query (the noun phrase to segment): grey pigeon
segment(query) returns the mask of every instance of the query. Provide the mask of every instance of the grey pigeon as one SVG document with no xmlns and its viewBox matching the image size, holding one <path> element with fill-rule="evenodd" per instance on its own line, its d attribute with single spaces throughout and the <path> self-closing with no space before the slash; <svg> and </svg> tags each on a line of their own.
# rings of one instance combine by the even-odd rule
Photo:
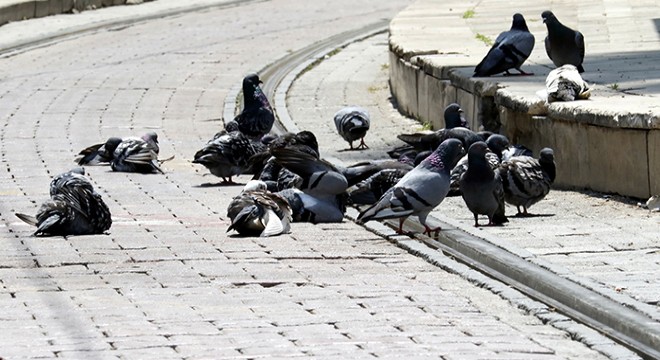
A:
<svg viewBox="0 0 660 360">
<path fill-rule="evenodd" d="M 585 52 L 585 47 L 583 34 L 568 27 L 562 24 L 551 11 L 546 10 L 541 15 L 543 21 L 546 25 L 548 31 L 548 35 L 545 39 L 545 46 L 547 54 L 554 64 L 558 67 L 568 64 L 574 65 L 580 73 L 584 72 L 583 63 Z"/>
<path fill-rule="evenodd" d="M 259 138 L 269 133 L 272 128 L 275 119 L 273 111 L 268 100 L 262 90 L 260 86 L 262 82 L 257 74 L 249 74 L 243 79 L 242 90 L 243 88 L 244 108 L 234 119 L 240 132 L 252 139 Z"/>
<path fill-rule="evenodd" d="M 402 177 L 410 171 L 409 169 L 397 168 L 381 169 L 369 177 L 350 187 L 347 191 L 350 203 L 362 205 L 370 205 L 374 203 L 399 181 Z"/>
<path fill-rule="evenodd" d="M 551 185 L 554 181 L 556 174 L 556 168 L 554 160 L 554 151 L 549 148 L 542 149 L 538 160 L 528 156 L 517 156 L 505 161 L 500 165 L 499 172 L 503 182 L 506 202 L 516 206 L 518 211 L 518 216 L 529 216 L 528 208 L 542 199 L 548 194 Z M 523 211 L 519 210 L 522 205 Z"/>
<path fill-rule="evenodd" d="M 59 236 L 76 235 L 99 234 L 103 233 L 109 229 L 112 223 L 110 211 L 100 195 L 94 191 L 92 183 L 85 177 L 83 168 L 77 168 L 67 172 L 63 173 L 55 177 L 50 183 L 50 199 L 43 203 L 35 216 L 18 213 L 15 215 L 24 222 L 37 227 L 34 236 L 40 236 L 52 235 Z"/>
<path fill-rule="evenodd" d="M 494 75 L 504 72 L 509 75 L 509 69 L 515 69 L 519 71 L 521 75 L 534 75 L 531 73 L 527 73 L 522 70 L 521 66 L 530 55 L 534 46 L 535 40 L 534 36 L 530 33 L 522 14 L 518 13 L 513 15 L 513 22 L 510 30 L 501 33 L 497 38 L 487 54 L 481 62 L 476 66 L 474 76 L 483 77 Z"/>
<path fill-rule="evenodd" d="M 88 165 L 92 166 L 97 165 L 109 165 L 115 156 L 113 154 L 114 150 L 109 151 L 108 148 L 115 149 L 124 139 L 117 137 L 111 137 L 104 143 L 92 145 L 84 149 L 77 155 L 81 156 L 76 159 L 76 161 L 79 165 Z M 140 139 L 150 144 L 157 155 L 159 152 L 158 136 L 156 132 L 151 131 L 146 133 L 141 138 L 133 137 L 126 138 L 125 140 L 129 140 Z"/>
<path fill-rule="evenodd" d="M 498 225 L 508 221 L 504 213 L 504 192 L 501 178 L 498 173 L 494 171 L 485 156 L 489 150 L 485 142 L 478 142 L 471 145 L 468 151 L 468 168 L 461 177 L 459 183 L 462 196 L 469 210 L 473 213 L 475 222 L 474 227 L 479 226 L 478 219 L 478 215 L 487 215 L 489 220 L 488 225 Z"/>
<path fill-rule="evenodd" d="M 469 128 L 468 122 L 464 116 L 464 112 L 460 105 L 456 103 L 451 103 L 444 109 L 444 113 L 445 129 L 449 129 L 459 127 Z"/>
<path fill-rule="evenodd" d="M 440 228 L 433 229 L 426 225 L 426 218 L 431 211 L 444 200 L 449 190 L 449 173 L 457 161 L 465 153 L 461 142 L 456 139 L 448 139 L 441 143 L 436 150 L 412 170 L 402 177 L 398 183 L 384 194 L 377 202 L 360 213 L 357 220 L 363 223 L 372 220 L 400 218 L 398 232 L 403 233 L 402 227 L 406 218 L 412 215 L 418 216 L 420 222 L 425 228 L 424 234 L 430 235 L 432 231 L 438 233 Z"/>
<path fill-rule="evenodd" d="M 547 102 L 564 101 L 573 101 L 577 99 L 589 99 L 591 92 L 587 83 L 583 80 L 575 66 L 570 64 L 566 64 L 551 71 L 546 78 Z"/>
<path fill-rule="evenodd" d="M 263 150 L 266 146 L 260 143 L 252 141 L 240 131 L 227 132 L 223 131 L 217 134 L 201 149 L 197 151 L 192 162 L 205 166 L 214 175 L 222 178 L 224 183 L 233 184 L 232 176 L 239 175 L 243 173 L 249 166 L 248 160 L 257 153 Z"/>
<path fill-rule="evenodd" d="M 349 106 L 337 111 L 334 116 L 334 122 L 337 130 L 340 136 L 349 143 L 351 151 L 353 148 L 353 142 L 360 139 L 360 144 L 354 149 L 367 149 L 368 147 L 363 140 L 370 127 L 370 117 L 368 111 L 363 108 L 355 106 Z"/>
<path fill-rule="evenodd" d="M 315 224 L 322 223 L 335 223 L 342 222 L 346 207 L 346 198 L 341 194 L 334 199 L 324 200 L 305 193 L 297 188 L 289 188 L 275 193 L 286 199 L 292 208 L 292 216 L 294 222 L 307 222 Z"/>
<path fill-rule="evenodd" d="M 281 196 L 268 191 L 264 182 L 257 180 L 250 180 L 241 193 L 232 199 L 228 207 L 228 216 L 232 222 L 227 231 L 235 230 L 240 234 L 244 236 L 253 236 L 266 237 L 289 233 L 292 219 L 292 210 L 287 200 Z"/>
</svg>

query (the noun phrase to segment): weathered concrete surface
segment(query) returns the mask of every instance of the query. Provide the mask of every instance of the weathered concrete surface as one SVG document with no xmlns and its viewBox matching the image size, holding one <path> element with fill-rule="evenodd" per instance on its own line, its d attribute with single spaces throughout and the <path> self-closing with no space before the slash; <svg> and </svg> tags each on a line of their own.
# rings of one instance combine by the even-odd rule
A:
<svg viewBox="0 0 660 360">
<path fill-rule="evenodd" d="M 392 90 L 402 109 L 409 115 L 431 123 L 437 128 L 444 126 L 428 105 L 435 102 L 434 108 L 441 108 L 454 101 L 464 104 L 466 112 L 473 125 L 504 133 L 515 142 L 530 146 L 536 151 L 548 146 L 565 153 L 557 181 L 558 185 L 591 189 L 642 198 L 649 197 L 657 186 L 652 186 L 660 176 L 656 165 L 648 155 L 656 151 L 645 137 L 656 138 L 660 127 L 660 108 L 656 105 L 660 90 L 655 78 L 660 77 L 655 65 L 660 59 L 660 45 L 653 17 L 657 5 L 634 2 L 614 6 L 602 1 L 574 4 L 559 4 L 546 1 L 522 4 L 516 10 L 525 14 L 530 31 L 536 36 L 536 46 L 525 68 L 536 76 L 512 77 L 472 78 L 473 69 L 489 49 L 476 35 L 492 38 L 510 27 L 511 11 L 508 5 L 497 1 L 465 2 L 439 2 L 419 0 L 399 14 L 391 23 L 390 49 Z M 546 31 L 539 14 L 546 9 L 552 9 L 562 22 L 582 31 L 587 45 L 583 78 L 593 85 L 592 98 L 586 101 L 547 104 L 537 93 L 544 88 L 545 77 L 552 67 L 543 47 Z M 533 116 L 548 116 L 555 124 L 551 127 L 529 129 L 542 123 L 534 120 Z M 428 91 L 440 81 L 449 95 L 439 96 Z M 517 137 L 521 133 L 542 135 L 534 139 L 529 136 Z M 592 157 L 582 151 L 586 147 L 593 152 Z M 616 141 L 619 128 L 622 142 Z M 568 139 L 563 138 L 567 134 L 576 134 Z M 607 179 L 602 179 L 602 173 L 608 173 Z M 581 173 L 586 176 L 576 176 L 572 173 Z"/>
<path fill-rule="evenodd" d="M 68 13 L 75 11 L 91 10 L 110 6 L 142 3 L 142 0 L 0 0 L 0 26 L 10 22 L 42 17 L 59 14 Z M 155 0 L 145 0 L 149 2 Z"/>
</svg>

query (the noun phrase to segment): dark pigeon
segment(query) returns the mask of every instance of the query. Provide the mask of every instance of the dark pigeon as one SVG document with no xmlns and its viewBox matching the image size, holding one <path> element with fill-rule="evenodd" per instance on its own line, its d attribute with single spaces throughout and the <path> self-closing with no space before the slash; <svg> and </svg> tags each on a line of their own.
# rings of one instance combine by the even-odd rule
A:
<svg viewBox="0 0 660 360">
<path fill-rule="evenodd" d="M 545 39 L 545 46 L 547 54 L 554 64 L 558 67 L 568 64 L 574 65 L 580 74 L 585 71 L 582 65 L 585 53 L 585 47 L 583 34 L 568 27 L 562 24 L 551 11 L 544 11 L 541 15 L 543 21 L 546 25 L 548 31 L 548 35 Z"/>
<path fill-rule="evenodd" d="M 221 131 L 201 149 L 197 151 L 192 162 L 205 166 L 214 175 L 222 178 L 224 183 L 233 184 L 232 176 L 239 175 L 248 169 L 249 165 L 248 161 L 251 157 L 265 148 L 265 146 L 259 142 L 253 142 L 240 131 L 227 132 Z"/>
<path fill-rule="evenodd" d="M 406 174 L 411 170 L 397 168 L 399 169 L 383 169 L 375 173 L 366 179 L 350 187 L 347 191 L 350 203 L 356 205 L 370 205 L 376 202 Z"/>
<path fill-rule="evenodd" d="M 478 142 L 471 145 L 468 151 L 468 168 L 461 177 L 459 183 L 462 196 L 469 210 L 473 213 L 475 222 L 474 227 L 479 226 L 478 219 L 478 215 L 487 215 L 489 220 L 488 225 L 499 225 L 508 221 L 504 213 L 504 192 L 501 178 L 498 173 L 494 171 L 485 156 L 489 150 L 485 142 Z"/>
<path fill-rule="evenodd" d="M 458 127 L 470 128 L 468 122 L 464 116 L 464 112 L 459 104 L 455 103 L 451 103 L 445 108 L 444 113 L 445 129 L 449 129 L 453 128 Z"/>
<path fill-rule="evenodd" d="M 252 139 L 258 139 L 269 133 L 272 128 L 275 119 L 273 111 L 267 98 L 260 86 L 262 82 L 257 74 L 249 74 L 243 80 L 242 89 L 243 87 L 244 109 L 234 119 L 240 132 Z"/>
<path fill-rule="evenodd" d="M 363 108 L 355 106 L 350 106 L 339 110 L 334 116 L 334 122 L 337 130 L 340 136 L 349 143 L 351 151 L 353 148 L 353 142 L 360 139 L 360 144 L 354 149 L 367 149 L 368 147 L 363 140 L 370 127 L 370 117 L 368 111 Z"/>
<path fill-rule="evenodd" d="M 77 168 L 57 176 L 50 183 L 50 198 L 41 205 L 36 216 L 16 213 L 16 216 L 25 222 L 37 227 L 34 236 L 45 236 L 52 235 L 56 236 L 102 234 L 110 228 L 112 223 L 110 211 L 100 195 L 94 191 L 92 183 L 85 177 L 83 168 Z"/>
<path fill-rule="evenodd" d="M 431 211 L 444 200 L 449 190 L 449 172 L 464 153 L 463 147 L 460 141 L 456 139 L 448 139 L 440 144 L 436 150 L 416 167 L 401 178 L 398 183 L 384 194 L 377 202 L 360 213 L 357 220 L 362 223 L 372 220 L 399 218 L 399 224 L 398 232 L 403 233 L 402 227 L 406 218 L 412 215 L 418 217 L 420 222 L 425 228 L 424 234 L 437 233 L 441 228 L 431 229 L 426 223 L 426 218 Z"/>
<path fill-rule="evenodd" d="M 538 160 L 528 156 L 516 156 L 502 163 L 498 169 L 503 182 L 506 202 L 517 207 L 518 212 L 517 216 L 531 216 L 528 212 L 528 208 L 542 199 L 549 193 L 551 185 L 554 181 L 556 174 L 556 169 L 553 150 L 549 148 L 542 149 Z M 523 210 L 519 209 L 522 205 Z"/>
<path fill-rule="evenodd" d="M 531 73 L 527 73 L 522 70 L 521 66 L 530 55 L 534 46 L 535 40 L 534 36 L 530 33 L 522 14 L 517 13 L 513 15 L 513 22 L 510 30 L 501 33 L 497 38 L 487 54 L 481 62 L 476 66 L 474 76 L 483 77 L 494 75 L 504 72 L 510 76 L 509 69 L 515 69 L 519 71 L 521 75 L 534 75 Z"/>
</svg>

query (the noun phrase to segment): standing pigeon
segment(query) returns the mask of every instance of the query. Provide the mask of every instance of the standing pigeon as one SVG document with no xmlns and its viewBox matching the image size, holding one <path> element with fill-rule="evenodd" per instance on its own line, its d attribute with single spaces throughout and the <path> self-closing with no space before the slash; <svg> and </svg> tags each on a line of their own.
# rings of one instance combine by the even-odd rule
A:
<svg viewBox="0 0 660 360">
<path fill-rule="evenodd" d="M 489 150 L 485 142 L 476 142 L 469 147 L 468 154 L 468 168 L 461 177 L 459 183 L 462 196 L 468 208 L 474 215 L 475 227 L 479 226 L 478 219 L 478 215 L 487 215 L 489 220 L 488 225 L 498 225 L 508 221 L 504 213 L 504 192 L 501 177 L 494 171 L 485 156 Z"/>
<path fill-rule="evenodd" d="M 502 157 L 502 153 L 509 145 L 509 140 L 505 136 L 498 134 L 492 134 L 486 141 L 486 145 L 488 146 L 488 150 L 485 155 L 487 161 L 491 168 L 494 169 L 498 167 L 501 162 Z M 460 187 L 460 179 L 467 170 L 469 166 L 469 154 L 467 154 L 461 158 L 450 172 L 450 190 L 448 196 L 457 196 L 461 194 Z"/>
<path fill-rule="evenodd" d="M 238 130 L 250 138 L 254 139 L 258 139 L 269 133 L 272 128 L 275 119 L 273 111 L 266 96 L 259 85 L 263 83 L 257 74 L 249 74 L 243 80 L 242 86 L 244 101 L 244 109 L 234 119 L 238 127 Z"/>
<path fill-rule="evenodd" d="M 551 71 L 546 78 L 547 102 L 564 101 L 573 101 L 577 99 L 589 99 L 591 92 L 587 83 L 583 80 L 575 66 L 570 64 L 566 64 Z"/>
<path fill-rule="evenodd" d="M 334 122 L 337 130 L 340 136 L 349 143 L 351 151 L 353 148 L 353 142 L 360 139 L 360 144 L 354 149 L 367 149 L 368 147 L 363 140 L 370 127 L 370 117 L 368 111 L 363 108 L 355 106 L 350 106 L 339 110 L 334 116 Z"/>
<path fill-rule="evenodd" d="M 292 220 L 292 210 L 287 200 L 281 196 L 267 191 L 265 182 L 255 180 L 251 180 L 246 185 L 242 193 L 232 199 L 228 207 L 228 216 L 232 222 L 227 231 L 235 230 L 240 234 L 244 236 L 258 236 L 263 237 L 274 236 L 290 232 L 290 223 Z"/>
<path fill-rule="evenodd" d="M 470 128 L 468 122 L 464 116 L 464 112 L 459 104 L 455 103 L 451 103 L 444 109 L 444 113 L 445 129 L 449 129 L 453 128 L 458 127 Z"/>
<path fill-rule="evenodd" d="M 211 174 L 222 178 L 224 183 L 233 184 L 232 176 L 239 175 L 248 168 L 248 158 L 265 149 L 265 145 L 252 141 L 240 131 L 235 131 L 231 132 L 221 131 L 194 155 L 193 163 L 201 164 L 210 170 Z"/>
<path fill-rule="evenodd" d="M 101 234 L 108 230 L 112 223 L 110 211 L 100 195 L 94 191 L 92 183 L 85 177 L 83 168 L 77 168 L 57 176 L 50 183 L 50 198 L 41 205 L 37 213 L 36 217 L 16 212 L 17 217 L 23 221 L 37 227 L 34 236 L 55 235 L 63 236 L 72 235 Z"/>
<path fill-rule="evenodd" d="M 516 156 L 502 163 L 499 170 L 503 183 L 505 195 L 505 201 L 517 207 L 518 212 L 517 216 L 529 216 L 528 212 L 528 208 L 545 197 L 548 193 L 556 175 L 556 169 L 553 150 L 549 148 L 542 149 L 538 160 L 528 156 Z M 522 205 L 523 211 L 519 210 Z"/>
<path fill-rule="evenodd" d="M 490 50 L 481 62 L 476 66 L 474 76 L 483 77 L 497 74 L 503 72 L 510 76 L 509 69 L 515 69 L 519 71 L 521 75 L 534 75 L 531 73 L 527 73 L 522 70 L 521 66 L 530 55 L 534 46 L 535 40 L 534 36 L 530 33 L 522 14 L 518 13 L 513 15 L 513 22 L 510 30 L 501 33 L 496 39 Z"/>
<path fill-rule="evenodd" d="M 463 155 L 464 150 L 460 141 L 456 139 L 448 139 L 441 143 L 437 149 L 417 166 L 406 174 L 398 183 L 384 194 L 376 203 L 360 213 L 357 220 L 363 223 L 372 220 L 400 218 L 398 232 L 403 233 L 402 227 L 406 218 L 412 215 L 418 216 L 420 222 L 425 228 L 424 234 L 430 235 L 432 231 L 438 232 L 440 228 L 432 229 L 426 225 L 426 218 L 431 211 L 444 200 L 449 190 L 449 173 L 457 161 Z"/>
<path fill-rule="evenodd" d="M 583 34 L 561 24 L 554 14 L 550 11 L 546 10 L 541 15 L 543 21 L 546 25 L 548 31 L 548 35 L 545 39 L 545 45 L 546 51 L 549 57 L 556 66 L 560 67 L 566 64 L 571 64 L 575 66 L 580 73 L 584 72 L 583 63 L 585 51 L 585 47 Z"/>
</svg>

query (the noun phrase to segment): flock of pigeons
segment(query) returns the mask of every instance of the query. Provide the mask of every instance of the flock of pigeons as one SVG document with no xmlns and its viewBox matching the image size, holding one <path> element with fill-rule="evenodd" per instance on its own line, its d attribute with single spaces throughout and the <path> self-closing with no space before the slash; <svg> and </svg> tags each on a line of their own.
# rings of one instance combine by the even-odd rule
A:
<svg viewBox="0 0 660 360">
<path fill-rule="evenodd" d="M 547 98 L 548 102 L 558 101 L 571 101 L 590 97 L 589 85 L 581 78 L 580 73 L 584 72 L 583 63 L 585 52 L 585 47 L 583 34 L 562 24 L 551 11 L 545 11 L 540 15 L 548 30 L 548 34 L 545 39 L 545 48 L 548 56 L 558 68 L 551 71 L 546 79 L 546 92 L 540 96 Z M 513 17 L 511 29 L 502 33 L 498 36 L 485 57 L 475 68 L 474 77 L 485 77 L 502 73 L 506 75 L 512 75 L 508 70 L 515 69 L 522 75 L 533 75 L 522 70 L 521 67 L 531 54 L 536 40 L 529 30 L 522 14 L 516 13 Z"/>
<path fill-rule="evenodd" d="M 543 148 L 536 159 L 525 146 L 511 144 L 505 136 L 485 131 L 475 132 L 470 129 L 459 104 L 450 104 L 444 111 L 445 128 L 439 130 L 397 135 L 405 144 L 388 152 L 390 159 L 360 162 L 346 167 L 335 166 L 321 158 L 317 139 L 311 131 L 278 135 L 270 134 L 275 117 L 257 74 L 250 74 L 243 79 L 244 109 L 195 154 L 193 163 L 201 164 L 226 184 L 233 184 L 232 176 L 253 173 L 253 178 L 229 204 L 227 213 L 232 222 L 228 229 L 247 236 L 271 236 L 290 232 L 290 222 L 342 222 L 347 205 L 361 206 L 358 222 L 385 219 L 399 219 L 398 233 L 403 233 L 403 223 L 410 216 L 417 216 L 427 235 L 439 231 L 426 226 L 427 215 L 448 196 L 462 196 L 467 207 L 474 214 L 475 226 L 479 226 L 479 215 L 487 215 L 489 226 L 506 223 L 505 202 L 517 206 L 518 216 L 529 216 L 528 208 L 547 196 L 556 174 L 553 149 Z M 36 216 L 16 213 L 21 220 L 37 227 L 35 235 L 76 235 L 105 233 L 112 224 L 110 210 L 85 176 L 84 168 L 79 167 L 54 177 L 50 185 L 50 198 L 41 205 Z M 159 147 L 157 133 L 149 132 L 140 137 L 121 138 L 111 137 L 104 143 L 91 146 L 79 152 L 78 165 L 109 165 L 113 171 L 144 173 L 163 173 L 160 166 L 166 159 L 158 159 Z M 527 74 L 520 68 L 531 52 L 535 41 L 521 14 L 514 14 L 512 29 L 501 34 L 486 56 L 475 69 L 475 76 L 489 76 L 515 68 L 522 74 Z M 541 14 L 548 28 L 548 36 L 545 41 L 548 55 L 560 69 L 570 65 L 578 72 L 583 71 L 584 44 L 582 34 L 563 26 L 549 10 Z M 341 109 L 334 115 L 334 122 L 340 136 L 355 150 L 367 149 L 364 138 L 370 127 L 370 116 L 366 109 L 354 106 Z M 359 145 L 354 148 L 352 143 L 359 140 Z"/>
</svg>

